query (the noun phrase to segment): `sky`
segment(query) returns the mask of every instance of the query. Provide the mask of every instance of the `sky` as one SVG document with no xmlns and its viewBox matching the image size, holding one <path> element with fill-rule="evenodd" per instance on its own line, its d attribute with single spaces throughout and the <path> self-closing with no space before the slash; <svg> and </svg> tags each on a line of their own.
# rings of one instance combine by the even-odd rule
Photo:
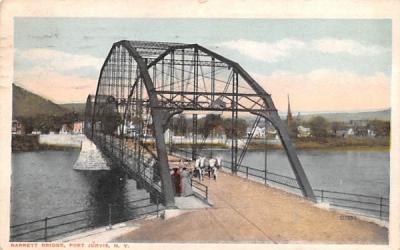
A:
<svg viewBox="0 0 400 250">
<path fill-rule="evenodd" d="M 87 95 L 95 93 L 100 69 L 113 43 L 120 40 L 135 40 L 197 43 L 237 62 L 271 95 L 278 110 L 287 111 L 287 95 L 290 95 L 291 107 L 295 112 L 326 112 L 380 110 L 390 108 L 391 38 L 391 21 L 383 19 L 253 19 L 152 19 L 86 18 L 14 18 L 14 45 L 15 49 L 14 68 L 14 83 L 58 103 L 85 102 Z"/>
</svg>

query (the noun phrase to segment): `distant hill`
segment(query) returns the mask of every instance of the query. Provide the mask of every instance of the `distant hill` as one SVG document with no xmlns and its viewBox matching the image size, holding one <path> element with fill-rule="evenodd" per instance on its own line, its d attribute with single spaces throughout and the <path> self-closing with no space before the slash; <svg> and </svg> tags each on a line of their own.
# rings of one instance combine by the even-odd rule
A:
<svg viewBox="0 0 400 250">
<path fill-rule="evenodd" d="M 31 92 L 23 88 L 13 84 L 13 117 L 33 117 L 41 114 L 62 115 L 69 112 L 69 110 L 63 107 L 61 107 L 53 102 Z"/>
<path fill-rule="evenodd" d="M 308 113 L 306 114 L 300 113 L 300 119 L 306 121 L 316 116 L 321 116 L 330 121 L 348 122 L 351 120 L 374 120 L 374 119 L 386 121 L 390 121 L 391 113 L 390 108 L 385 110 L 377 111 L 355 112 L 347 112 L 317 113 L 319 112 L 313 113 Z M 254 115 L 250 115 L 245 118 L 248 124 L 253 124 L 256 118 Z M 279 114 L 282 120 L 286 120 L 287 114 L 279 111 Z M 298 113 L 293 113 L 293 117 L 297 117 Z"/>
<path fill-rule="evenodd" d="M 351 120 L 373 120 L 375 119 L 380 120 L 389 121 L 391 116 L 391 112 L 389 108 L 385 110 L 378 111 L 358 112 L 348 112 L 326 113 L 304 114 L 300 114 L 300 118 L 304 120 L 307 120 L 315 116 L 321 116 L 325 118 L 330 121 L 340 121 L 347 122 Z M 286 120 L 286 115 L 285 118 Z"/>
<path fill-rule="evenodd" d="M 60 104 L 58 105 L 66 109 L 67 109 L 72 112 L 73 111 L 78 113 L 82 113 L 82 115 L 85 111 L 85 109 L 86 103 L 69 103 L 65 104 Z"/>
</svg>

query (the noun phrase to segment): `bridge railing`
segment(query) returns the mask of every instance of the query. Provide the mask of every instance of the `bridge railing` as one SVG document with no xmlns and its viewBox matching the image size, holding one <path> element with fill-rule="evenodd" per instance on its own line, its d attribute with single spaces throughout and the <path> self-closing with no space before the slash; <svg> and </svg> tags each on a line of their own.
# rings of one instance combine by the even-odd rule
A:
<svg viewBox="0 0 400 250">
<path fill-rule="evenodd" d="M 329 190 L 313 189 L 318 202 L 328 202 L 330 206 L 340 208 L 365 215 L 366 216 L 387 220 L 389 216 L 389 199 L 386 197 L 377 197 L 360 194 L 347 193 Z M 236 167 L 237 175 L 260 182 L 274 186 L 280 187 L 293 193 L 301 194 L 300 188 L 295 178 L 255 168 L 241 164 L 242 165 Z M 192 155 L 192 151 L 177 148 L 173 148 L 173 152 L 178 154 L 179 156 L 191 159 Z M 158 185 L 158 190 L 161 190 L 158 183 L 154 183 L 153 178 L 145 173 L 140 175 L 145 181 L 154 185 Z M 205 188 L 196 183 L 195 182 L 194 189 L 195 192 L 205 197 Z M 225 170 L 231 170 L 232 162 L 224 160 L 222 165 Z M 107 143 L 113 146 L 108 146 L 108 151 L 115 152 L 117 147 L 112 143 Z M 141 164 L 145 167 L 145 162 Z M 196 154 L 196 157 L 202 155 Z"/>
<path fill-rule="evenodd" d="M 368 216 L 387 220 L 389 216 L 389 199 L 385 197 L 379 196 L 374 196 L 359 194 L 342 192 L 334 191 L 319 189 L 314 189 L 314 193 L 319 202 L 324 202 L 329 203 L 330 206 L 345 209 L 351 211 L 356 211 L 361 214 L 364 214 Z"/>
<path fill-rule="evenodd" d="M 95 133 L 92 137 L 92 141 L 99 147 L 104 154 L 112 160 L 114 164 L 117 164 L 123 167 L 128 173 L 128 174 L 133 175 L 135 179 L 145 185 L 143 186 L 150 192 L 161 192 L 161 185 L 159 179 L 156 175 L 151 166 L 145 161 L 143 161 L 147 159 L 140 159 L 136 157 L 132 149 L 128 148 L 125 144 L 121 144 L 121 139 L 114 137 L 98 133 Z"/>
<path fill-rule="evenodd" d="M 155 215 L 158 217 L 159 213 L 165 209 L 156 197 L 155 201 L 148 198 L 133 200 L 120 204 L 109 204 L 106 212 L 93 209 L 82 210 L 69 213 L 62 214 L 24 223 L 13 225 L 10 228 L 10 241 L 16 242 L 17 241 L 25 242 L 48 241 L 57 239 L 101 226 L 109 226 L 110 228 L 115 224 L 120 222 L 143 217 L 149 215 Z M 119 213 L 120 211 L 124 211 L 124 213 Z M 123 206 L 123 210 L 121 210 L 121 206 Z"/>
<path fill-rule="evenodd" d="M 313 189 L 317 200 L 319 202 L 329 203 L 330 206 L 342 209 L 354 213 L 360 214 L 367 217 L 377 218 L 383 220 L 388 220 L 389 216 L 389 200 L 387 197 L 379 196 L 373 196 L 361 194 L 340 192 L 331 190 Z M 296 194 L 301 194 L 301 191 L 296 179 L 291 177 L 255 168 L 241 164 L 241 165 L 236 168 L 238 176 L 260 182 L 270 185 L 279 187 Z M 173 149 L 175 153 L 188 159 L 192 157 L 192 151 L 174 147 Z M 222 162 L 223 169 L 231 171 L 232 162 L 223 160 Z M 201 155 L 197 153 L 196 157 Z"/>
<path fill-rule="evenodd" d="M 191 185 L 194 190 L 193 191 L 203 199 L 207 202 L 208 202 L 208 186 L 205 185 L 200 182 L 197 181 L 193 179 L 191 181 Z"/>
<path fill-rule="evenodd" d="M 155 174 L 154 169 L 141 159 L 136 158 L 133 150 L 126 147 L 121 147 L 121 142 L 119 138 L 106 138 L 108 137 L 101 134 L 97 140 L 102 146 L 102 150 L 107 156 L 112 158 L 115 161 L 120 163 L 125 169 L 134 173 L 137 178 L 138 176 L 141 180 L 136 181 L 144 181 L 148 186 L 149 191 L 156 191 L 161 194 L 161 186 L 159 181 L 154 181 Z M 194 180 L 194 183 L 192 183 L 193 191 L 198 197 L 203 199 L 208 203 L 208 187 L 201 183 Z M 138 163 L 142 167 L 138 168 Z M 157 176 L 156 179 L 160 179 Z M 96 137 L 93 138 L 96 140 Z"/>
<path fill-rule="evenodd" d="M 298 184 L 296 179 L 291 177 L 263 170 L 258 169 L 248 166 L 242 164 L 237 167 L 237 174 L 242 177 L 249 179 L 253 179 L 257 181 L 263 181 L 265 184 L 267 180 L 268 181 L 278 185 L 283 186 L 287 188 L 291 188 L 295 193 L 300 193 L 300 188 Z M 184 149 L 174 148 L 174 152 L 177 152 L 179 156 L 183 156 L 188 159 L 192 157 L 192 152 Z M 231 170 L 231 165 L 232 165 L 230 161 L 222 160 L 222 165 L 223 169 L 227 170 Z M 201 156 L 200 154 L 196 154 L 196 156 Z"/>
</svg>

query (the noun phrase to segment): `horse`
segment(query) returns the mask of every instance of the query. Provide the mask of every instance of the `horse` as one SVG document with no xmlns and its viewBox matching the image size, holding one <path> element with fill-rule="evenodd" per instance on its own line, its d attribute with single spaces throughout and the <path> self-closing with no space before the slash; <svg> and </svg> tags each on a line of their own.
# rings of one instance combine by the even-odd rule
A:
<svg viewBox="0 0 400 250">
<path fill-rule="evenodd" d="M 204 178 L 205 171 L 206 172 L 207 172 L 210 179 L 212 177 L 215 181 L 217 178 L 217 173 L 218 169 L 222 166 L 222 157 L 211 158 L 209 159 L 205 157 L 200 157 L 196 159 L 195 166 L 195 172 L 199 174 L 199 179 L 201 182 Z"/>
<path fill-rule="evenodd" d="M 214 180 L 218 179 L 217 178 L 217 159 L 213 158 L 212 157 L 209 161 L 209 176 L 211 179 L 211 173 L 212 175 Z"/>
<path fill-rule="evenodd" d="M 199 181 L 202 181 L 203 179 L 203 173 L 201 165 L 202 159 L 202 157 L 198 157 L 195 162 L 195 167 L 194 171 L 197 175 L 198 173 L 199 179 Z"/>
</svg>

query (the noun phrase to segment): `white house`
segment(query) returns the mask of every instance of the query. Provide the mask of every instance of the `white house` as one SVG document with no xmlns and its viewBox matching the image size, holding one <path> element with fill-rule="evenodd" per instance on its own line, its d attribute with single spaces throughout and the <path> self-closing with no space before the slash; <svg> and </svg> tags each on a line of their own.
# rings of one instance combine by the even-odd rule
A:
<svg viewBox="0 0 400 250">
<path fill-rule="evenodd" d="M 349 128 L 347 131 L 347 136 L 354 136 L 355 134 L 355 132 L 353 128 Z"/>
<path fill-rule="evenodd" d="M 368 131 L 368 136 L 373 137 L 377 136 L 376 135 L 376 132 L 374 130 L 368 129 L 367 133 Z"/>
<path fill-rule="evenodd" d="M 264 138 L 268 135 L 276 135 L 277 133 L 276 129 L 272 128 L 273 127 L 268 127 L 267 129 L 264 127 L 258 127 L 258 126 L 254 129 L 253 134 L 253 138 Z M 252 131 L 251 130 L 251 129 L 249 129 L 247 130 L 247 134 L 249 137 Z"/>
<path fill-rule="evenodd" d="M 300 125 L 300 126 L 297 127 L 298 133 L 297 137 L 302 138 L 311 136 L 311 129 L 306 127 L 304 127 Z"/>
</svg>

